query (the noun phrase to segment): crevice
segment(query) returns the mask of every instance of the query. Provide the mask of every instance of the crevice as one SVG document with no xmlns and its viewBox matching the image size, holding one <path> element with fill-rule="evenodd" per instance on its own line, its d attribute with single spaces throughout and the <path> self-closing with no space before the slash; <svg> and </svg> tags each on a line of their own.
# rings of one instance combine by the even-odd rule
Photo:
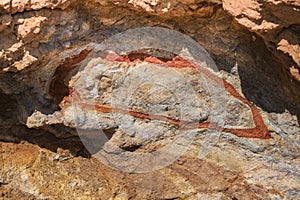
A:
<svg viewBox="0 0 300 200">
<path fill-rule="evenodd" d="M 41 148 L 45 148 L 51 151 L 56 153 L 59 148 L 67 150 L 75 157 L 79 157 L 77 156 L 88 158 L 90 157 L 90 153 L 86 150 L 79 136 L 71 136 L 64 138 L 59 138 L 54 135 L 48 131 L 41 129 L 30 129 L 25 126 L 20 125 L 18 126 L 11 127 L 7 129 L 0 128 L 1 133 L 0 138 L 0 142 L 7 142 L 20 143 L 27 142 L 32 144 L 37 145 Z"/>
<path fill-rule="evenodd" d="M 120 147 L 122 150 L 130 152 L 134 152 L 138 150 L 142 145 L 133 145 L 129 146 L 122 146 L 124 147 L 120 146 Z"/>
<path fill-rule="evenodd" d="M 49 95 L 53 97 L 54 101 L 54 104 L 58 104 L 62 101 L 63 97 L 68 96 L 69 94 L 69 88 L 67 84 L 66 86 L 66 82 L 69 80 L 65 80 L 70 72 L 75 68 L 77 64 L 78 64 L 86 58 L 90 52 L 90 50 L 84 50 L 77 55 L 70 58 L 67 58 L 62 64 L 58 66 L 53 76 L 50 86 L 49 91 Z"/>
</svg>

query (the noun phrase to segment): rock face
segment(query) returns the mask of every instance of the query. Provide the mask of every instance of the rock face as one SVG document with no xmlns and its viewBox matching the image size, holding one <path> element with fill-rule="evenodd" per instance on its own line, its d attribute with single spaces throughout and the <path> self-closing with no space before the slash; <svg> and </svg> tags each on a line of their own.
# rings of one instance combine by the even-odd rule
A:
<svg viewBox="0 0 300 200">
<path fill-rule="evenodd" d="M 0 5 L 0 161 L 0 199 L 218 199 L 300 199 L 299 149 L 300 115 L 300 1 L 271 0 L 265 1 L 197 0 L 121 0 L 89 1 L 65 0 L 33 0 L 29 1 L 1 0 Z"/>
<path fill-rule="evenodd" d="M 300 53 L 299 44 L 300 39 L 299 36 L 300 11 L 299 9 L 300 1 L 264 1 L 260 2 L 250 1 L 229 1 L 223 1 L 223 7 L 241 24 L 250 30 L 256 33 L 264 39 L 267 45 L 271 48 L 275 55 L 287 63 L 291 74 L 298 82 L 299 80 Z M 282 54 L 287 54 L 291 58 L 286 58 L 284 59 Z"/>
</svg>

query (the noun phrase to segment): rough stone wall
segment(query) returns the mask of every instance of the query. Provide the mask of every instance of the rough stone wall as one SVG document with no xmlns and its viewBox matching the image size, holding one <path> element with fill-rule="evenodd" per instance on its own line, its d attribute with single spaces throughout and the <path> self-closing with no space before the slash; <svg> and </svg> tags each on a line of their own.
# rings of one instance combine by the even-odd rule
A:
<svg viewBox="0 0 300 200">
<path fill-rule="evenodd" d="M 299 199 L 299 164 L 300 74 L 300 46 L 300 1 L 248 1 L 214 0 L 208 1 L 186 0 L 182 1 L 164 0 L 90 0 L 86 1 L 66 0 L 1 0 L 0 5 L 0 141 L 0 198 L 7 199 L 197 199 Z M 112 169 L 101 163 L 85 149 L 77 133 L 65 112 L 68 108 L 69 85 L 64 81 L 87 57 L 95 45 L 120 32 L 138 27 L 163 27 L 178 31 L 191 37 L 204 47 L 213 58 L 220 72 L 219 76 L 230 84 L 258 110 L 271 138 L 263 139 L 239 137 L 225 130 L 217 138 L 209 137 L 210 131 L 201 129 L 190 131 L 195 137 L 187 152 L 170 165 L 164 168 L 144 174 L 127 173 Z M 151 151 L 160 145 L 160 141 L 139 143 L 120 134 L 120 130 L 111 125 L 106 131 L 113 141 L 128 149 L 134 147 L 141 151 Z M 232 122 L 241 114 L 245 114 L 244 126 L 253 124 L 252 115 L 247 106 L 242 107 L 235 103 L 228 105 Z M 199 156 L 199 152 L 204 151 L 204 146 L 210 146 L 204 157 Z M 109 116 L 102 114 L 102 119 L 105 123 Z M 163 141 L 167 143 L 169 138 L 165 137 Z M 189 73 L 183 69 L 180 73 Z M 238 107 L 239 113 L 234 114 Z"/>
</svg>

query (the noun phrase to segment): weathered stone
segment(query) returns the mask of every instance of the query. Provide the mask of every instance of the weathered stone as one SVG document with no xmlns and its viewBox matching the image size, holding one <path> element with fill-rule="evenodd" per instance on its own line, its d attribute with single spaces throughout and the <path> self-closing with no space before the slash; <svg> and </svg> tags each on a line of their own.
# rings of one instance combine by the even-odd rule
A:
<svg viewBox="0 0 300 200">
<path fill-rule="evenodd" d="M 299 1 L 279 0 L 254 1 L 212 0 L 203 1 L 189 0 L 180 1 L 170 0 L 90 0 L 86 1 L 70 0 L 33 0 L 29 1 L 11 0 L 0 0 L 0 152 L 0 198 L 7 199 L 225 199 L 299 199 L 300 166 L 299 159 L 299 119 L 300 115 L 299 38 L 300 26 Z M 107 55 L 96 50 L 104 40 L 112 45 L 111 36 L 124 31 L 144 27 L 163 27 L 183 33 L 202 45 L 214 59 L 216 67 L 209 61 L 202 63 L 201 73 L 194 70 L 191 63 L 179 58 L 191 58 L 189 49 L 180 46 L 184 40 L 160 33 L 151 35 L 161 39 L 153 45 L 167 42 L 168 51 L 160 49 L 137 49 L 120 56 L 111 52 Z M 120 37 L 114 44 L 121 52 L 129 46 L 133 48 L 148 44 L 140 33 L 139 37 Z"/>
</svg>

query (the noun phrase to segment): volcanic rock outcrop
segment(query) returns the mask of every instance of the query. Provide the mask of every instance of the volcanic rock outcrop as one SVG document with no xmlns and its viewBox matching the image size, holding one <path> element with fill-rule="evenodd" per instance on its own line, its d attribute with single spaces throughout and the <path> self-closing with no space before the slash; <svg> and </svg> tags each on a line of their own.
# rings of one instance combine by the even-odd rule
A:
<svg viewBox="0 0 300 200">
<path fill-rule="evenodd" d="M 86 1 L 68 0 L 1 0 L 0 5 L 0 167 L 0 199 L 232 199 L 299 199 L 300 165 L 299 155 L 300 109 L 300 1 L 279 0 L 255 1 L 211 0 L 202 1 L 192 0 L 177 1 L 173 0 L 90 0 Z"/>
</svg>

